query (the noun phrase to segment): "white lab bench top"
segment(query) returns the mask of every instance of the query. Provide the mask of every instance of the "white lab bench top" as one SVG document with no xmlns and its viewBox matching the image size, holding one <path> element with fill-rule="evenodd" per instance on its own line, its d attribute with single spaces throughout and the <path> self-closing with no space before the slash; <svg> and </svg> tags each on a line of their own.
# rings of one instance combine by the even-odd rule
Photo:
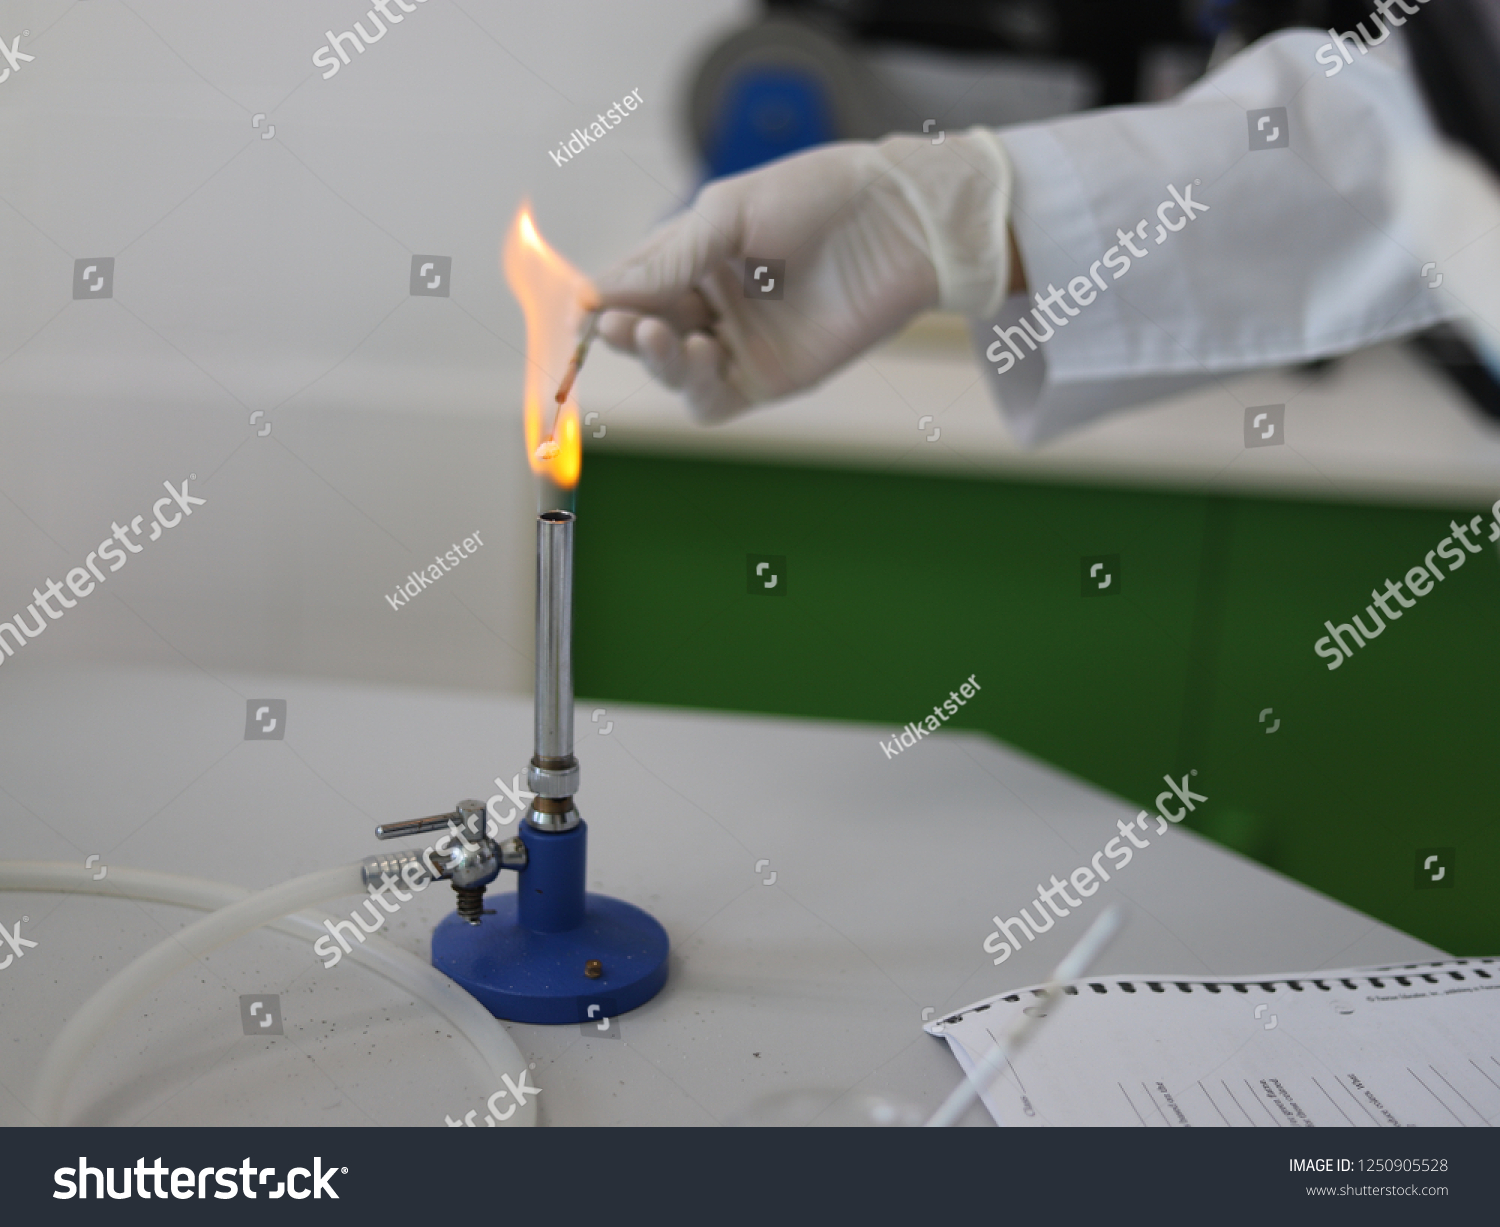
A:
<svg viewBox="0 0 1500 1227">
<path fill-rule="evenodd" d="M 1176 827 L 1157 837 L 1076 913 L 997 969 L 981 947 L 997 911 L 1011 916 L 1052 873 L 1064 877 L 1101 847 L 1135 808 L 974 732 L 936 734 L 888 761 L 873 727 L 608 705 L 604 719 L 579 702 L 580 807 L 590 829 L 589 887 L 644 905 L 665 925 L 673 945 L 670 980 L 658 998 L 620 1020 L 620 1038 L 588 1038 L 578 1026 L 505 1025 L 534 1067 L 545 1125 L 711 1125 L 780 1090 L 884 1091 L 931 1112 L 960 1075 L 946 1045 L 920 1031 L 923 1018 L 1042 978 L 1109 900 L 1123 900 L 1133 919 L 1094 970 L 1103 973 L 1268 973 L 1440 957 L 1439 951 Z M 0 856 L 156 868 L 261 887 L 376 851 L 375 823 L 438 812 L 522 769 L 530 752 L 531 707 L 524 699 L 284 678 L 87 667 L 9 670 L 0 679 L 0 742 L 7 750 L 0 809 Z M 91 1056 L 72 1093 L 70 1119 L 92 1124 L 436 1125 L 482 1105 L 490 1092 L 477 1056 L 436 1017 L 348 960 L 327 972 L 306 942 L 263 931 L 217 952 L 138 1003 Z M 25 935 L 38 944 L 0 975 L 0 1125 L 34 1123 L 26 1104 L 43 1051 L 64 1021 L 111 973 L 195 915 L 182 909 L 90 897 L 28 894 L 0 896 L 0 920 L 27 916 Z M 403 905 L 384 935 L 424 955 L 431 926 L 452 903 L 445 884 Z M 243 1035 L 238 996 L 279 993 L 287 1032 L 279 1038 Z M 247 699 L 288 700 L 285 741 L 242 741 Z M 343 917 L 359 900 L 328 905 Z M 1212 779 L 1194 783 L 1214 803 Z"/>
<path fill-rule="evenodd" d="M 1483 417 L 1450 383 L 1398 343 L 1359 352 L 1320 371 L 1277 369 L 1222 380 L 1153 404 L 1128 409 L 1029 450 L 1012 439 L 976 365 L 962 318 L 933 313 L 811 392 L 712 428 L 697 426 L 676 397 L 650 382 L 636 363 L 597 346 L 579 383 L 581 408 L 600 414 L 585 430 L 586 446 L 603 450 L 874 467 L 922 472 L 1393 503 L 1488 506 L 1500 493 L 1500 425 Z M 1286 405 L 1284 446 L 1244 447 L 1245 409 L 1268 404 Z"/>
</svg>

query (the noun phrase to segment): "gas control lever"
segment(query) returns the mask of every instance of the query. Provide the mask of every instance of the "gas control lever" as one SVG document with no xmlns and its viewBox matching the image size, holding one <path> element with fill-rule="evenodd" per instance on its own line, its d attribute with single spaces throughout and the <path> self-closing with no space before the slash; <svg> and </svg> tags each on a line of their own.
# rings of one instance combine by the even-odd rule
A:
<svg viewBox="0 0 1500 1227">
<path fill-rule="evenodd" d="M 456 893 L 458 914 L 471 925 L 479 925 L 484 912 L 483 899 L 486 887 L 505 869 L 524 870 L 528 859 L 526 847 L 518 837 L 496 842 L 489 834 L 485 804 L 471 799 L 462 801 L 449 813 L 376 826 L 376 838 L 386 840 L 444 830 L 449 833 L 425 850 L 372 855 L 360 863 L 366 886 L 379 885 L 387 875 L 399 879 L 409 865 L 416 864 L 433 877 L 450 881 Z"/>
</svg>

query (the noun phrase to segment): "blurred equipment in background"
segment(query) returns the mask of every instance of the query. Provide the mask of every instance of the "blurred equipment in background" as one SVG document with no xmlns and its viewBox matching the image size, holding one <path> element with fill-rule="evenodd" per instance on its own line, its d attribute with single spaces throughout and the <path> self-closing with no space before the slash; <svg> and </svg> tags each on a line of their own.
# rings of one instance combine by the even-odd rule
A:
<svg viewBox="0 0 1500 1227">
<path fill-rule="evenodd" d="M 1368 13 L 1363 0 L 922 0 L 768 0 L 764 17 L 709 47 L 694 73 L 687 101 L 689 137 L 707 179 L 725 176 L 828 141 L 875 138 L 891 132 L 925 132 L 937 139 L 948 129 L 1039 121 L 1097 106 L 1164 100 L 1176 94 L 1216 64 L 1268 32 L 1292 26 L 1349 28 Z"/>
<path fill-rule="evenodd" d="M 1500 176 L 1500 4 L 1493 0 L 1445 0 L 1422 11 L 1422 20 L 1408 23 L 1407 41 L 1414 69 L 1438 127 L 1450 138 L 1467 147 Z M 1413 349 L 1466 393 L 1471 402 L 1493 419 L 1500 419 L 1500 383 L 1480 352 L 1457 327 L 1444 323 L 1413 338 Z"/>
<path fill-rule="evenodd" d="M 882 134 L 871 101 L 875 91 L 866 66 L 846 41 L 812 23 L 773 16 L 730 35 L 712 48 L 694 75 L 689 102 L 691 141 L 709 179 L 735 174 L 795 152 L 839 139 L 872 139 Z"/>
<path fill-rule="evenodd" d="M 1412 349 L 1439 371 L 1467 396 L 1471 404 L 1491 419 L 1500 420 L 1500 383 L 1480 352 L 1453 323 L 1442 323 L 1410 338 Z"/>
</svg>

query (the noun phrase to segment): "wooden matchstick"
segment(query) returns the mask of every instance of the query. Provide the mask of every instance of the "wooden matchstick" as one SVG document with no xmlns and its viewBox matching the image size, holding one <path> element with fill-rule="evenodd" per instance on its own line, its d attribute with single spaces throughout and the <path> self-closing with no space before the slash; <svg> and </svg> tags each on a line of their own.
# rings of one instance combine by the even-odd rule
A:
<svg viewBox="0 0 1500 1227">
<path fill-rule="evenodd" d="M 552 427 L 545 439 L 550 440 L 554 437 L 558 415 L 572 388 L 596 333 L 602 309 L 595 309 L 587 314 L 584 328 L 555 396 L 555 407 Z"/>
</svg>

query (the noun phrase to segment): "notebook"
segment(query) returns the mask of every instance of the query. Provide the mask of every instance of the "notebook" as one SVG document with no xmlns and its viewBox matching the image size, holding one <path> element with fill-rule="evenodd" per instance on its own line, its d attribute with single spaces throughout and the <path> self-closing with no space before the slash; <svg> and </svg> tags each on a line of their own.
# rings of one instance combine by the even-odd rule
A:
<svg viewBox="0 0 1500 1227">
<path fill-rule="evenodd" d="M 998 1124 L 1019 1126 L 1252 1127 L 1486 1126 L 1500 1122 L 1500 959 L 1460 959 L 1433 963 L 1323 971 L 1303 975 L 1210 977 L 1110 976 L 1077 981 L 1009 1067 L 1004 1066 L 982 1098 Z M 985 999 L 925 1026 L 929 1033 L 947 1040 L 965 1073 L 971 1071 L 1021 1010 L 1036 1010 L 1041 985 Z"/>
</svg>

